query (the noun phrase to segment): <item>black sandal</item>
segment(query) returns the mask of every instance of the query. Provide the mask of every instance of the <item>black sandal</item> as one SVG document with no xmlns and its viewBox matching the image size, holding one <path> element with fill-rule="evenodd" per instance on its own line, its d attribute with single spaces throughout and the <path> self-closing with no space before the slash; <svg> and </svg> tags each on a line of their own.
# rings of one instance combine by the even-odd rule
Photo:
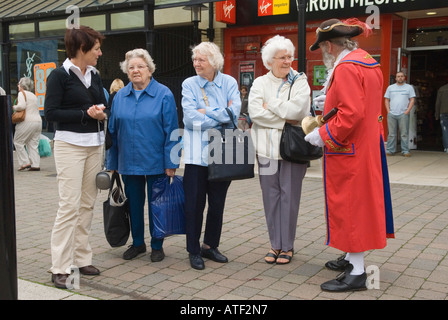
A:
<svg viewBox="0 0 448 320">
<path fill-rule="evenodd" d="M 269 264 L 273 264 L 276 263 L 278 257 L 281 250 L 275 250 L 271 248 L 271 250 L 266 254 L 265 259 L 265 262 Z M 266 258 L 272 258 L 275 260 L 267 260 Z"/>
<path fill-rule="evenodd" d="M 278 255 L 277 262 L 275 263 L 280 264 L 287 264 L 291 262 L 293 255 L 293 250 L 286 251 L 288 252 L 283 251 Z M 279 258 L 287 260 L 286 262 L 278 262 L 278 260 Z M 291 255 L 288 255 L 289 252 L 291 252 Z"/>
</svg>

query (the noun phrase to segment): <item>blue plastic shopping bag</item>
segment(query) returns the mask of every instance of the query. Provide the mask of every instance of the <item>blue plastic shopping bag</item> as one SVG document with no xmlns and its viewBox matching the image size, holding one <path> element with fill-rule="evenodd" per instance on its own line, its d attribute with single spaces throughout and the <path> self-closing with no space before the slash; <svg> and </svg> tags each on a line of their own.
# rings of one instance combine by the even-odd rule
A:
<svg viewBox="0 0 448 320">
<path fill-rule="evenodd" d="M 152 192 L 151 207 L 154 227 L 152 237 L 159 239 L 165 238 L 170 235 L 181 234 L 185 234 L 185 217 L 184 204 L 185 200 L 183 186 L 183 176 L 175 176 L 171 178 L 166 176 L 155 181 L 153 185 Z"/>
</svg>

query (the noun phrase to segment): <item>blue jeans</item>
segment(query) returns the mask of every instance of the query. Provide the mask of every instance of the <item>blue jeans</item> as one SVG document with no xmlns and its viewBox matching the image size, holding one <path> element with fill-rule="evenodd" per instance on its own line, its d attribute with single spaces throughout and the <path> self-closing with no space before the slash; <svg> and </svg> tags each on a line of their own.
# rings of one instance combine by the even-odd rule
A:
<svg viewBox="0 0 448 320">
<path fill-rule="evenodd" d="M 440 121 L 442 129 L 443 146 L 445 150 L 446 149 L 448 148 L 448 113 L 444 113 L 446 114 L 440 114 Z"/>
<path fill-rule="evenodd" d="M 144 232 L 145 224 L 144 220 L 145 192 L 145 184 L 148 197 L 149 230 L 151 235 L 154 228 L 151 208 L 150 204 L 152 196 L 152 187 L 154 182 L 159 178 L 163 177 L 164 173 L 160 175 L 150 175 L 146 176 L 142 175 L 121 175 L 124 183 L 125 193 L 129 203 L 131 226 L 131 232 L 133 240 L 133 246 L 137 247 L 144 244 Z M 159 239 L 151 238 L 151 248 L 155 250 L 161 250 L 163 243 L 163 239 Z"/>
<path fill-rule="evenodd" d="M 387 116 L 388 126 L 388 132 L 386 152 L 392 154 L 396 152 L 397 138 L 397 129 L 399 129 L 401 141 L 401 150 L 402 154 L 409 153 L 409 143 L 408 139 L 409 125 L 409 115 L 404 114 L 398 115 L 394 115 L 389 112 Z"/>
</svg>

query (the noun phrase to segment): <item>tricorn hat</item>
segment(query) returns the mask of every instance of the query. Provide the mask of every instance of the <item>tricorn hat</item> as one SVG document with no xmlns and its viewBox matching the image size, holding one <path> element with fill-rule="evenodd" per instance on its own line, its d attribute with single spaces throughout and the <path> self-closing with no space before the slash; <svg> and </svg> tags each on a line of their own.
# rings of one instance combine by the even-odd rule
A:
<svg viewBox="0 0 448 320">
<path fill-rule="evenodd" d="M 314 51 L 318 49 L 321 42 L 336 38 L 343 37 L 347 37 L 351 38 L 362 34 L 367 26 L 357 19 L 350 19 L 345 21 L 341 21 L 337 19 L 330 19 L 321 23 L 321 25 L 316 29 L 317 38 L 316 42 L 310 47 L 310 51 Z"/>
</svg>

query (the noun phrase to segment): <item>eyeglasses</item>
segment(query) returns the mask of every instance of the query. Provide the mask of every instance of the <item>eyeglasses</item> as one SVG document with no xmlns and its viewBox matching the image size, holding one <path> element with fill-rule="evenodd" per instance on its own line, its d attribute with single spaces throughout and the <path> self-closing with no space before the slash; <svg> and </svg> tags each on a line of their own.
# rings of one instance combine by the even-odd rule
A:
<svg viewBox="0 0 448 320">
<path fill-rule="evenodd" d="M 129 66 L 128 69 L 130 71 L 132 71 L 136 69 L 138 70 L 142 70 L 148 67 L 147 65 L 139 65 L 135 66 Z"/>
<path fill-rule="evenodd" d="M 274 57 L 273 59 L 281 60 L 284 61 L 293 61 L 294 59 L 294 57 L 292 56 L 283 56 L 281 57 Z"/>
<path fill-rule="evenodd" d="M 202 64 L 208 62 L 206 61 L 208 60 L 199 58 L 195 58 L 191 60 L 194 62 L 192 63 L 197 63 Z"/>
</svg>

